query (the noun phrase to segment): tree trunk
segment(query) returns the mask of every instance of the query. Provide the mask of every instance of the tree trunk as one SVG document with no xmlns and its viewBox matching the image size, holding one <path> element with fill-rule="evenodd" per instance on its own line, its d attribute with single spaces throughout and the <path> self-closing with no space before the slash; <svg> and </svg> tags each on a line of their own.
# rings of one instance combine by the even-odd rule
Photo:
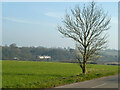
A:
<svg viewBox="0 0 120 90">
<path fill-rule="evenodd" d="M 86 62 L 84 60 L 83 65 L 82 71 L 84 75 L 85 73 L 86 75 Z"/>
<path fill-rule="evenodd" d="M 84 75 L 86 72 L 86 46 L 84 47 L 85 49 L 84 49 L 83 62 L 83 67 L 82 70 Z M 84 40 L 86 41 L 86 39 Z M 86 44 L 86 42 L 84 43 Z"/>
</svg>

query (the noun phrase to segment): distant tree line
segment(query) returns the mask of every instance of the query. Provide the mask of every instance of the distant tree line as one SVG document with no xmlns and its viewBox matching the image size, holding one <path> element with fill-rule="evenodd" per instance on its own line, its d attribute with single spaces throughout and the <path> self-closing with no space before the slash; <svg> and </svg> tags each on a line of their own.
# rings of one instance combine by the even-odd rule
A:
<svg viewBox="0 0 120 90">
<path fill-rule="evenodd" d="M 44 55 L 48 56 L 51 56 L 51 61 L 59 61 L 57 60 L 66 61 L 70 61 L 74 59 L 74 49 L 68 48 L 70 49 L 63 48 L 65 49 L 61 48 L 47 48 L 39 46 L 40 47 L 19 47 L 15 44 L 12 44 L 8 46 L 3 46 L 2 49 L 2 59 L 5 60 L 12 60 L 16 57 L 20 60 L 28 60 L 32 61 L 39 60 L 41 59 L 37 57 L 40 56 L 46 56 Z"/>
<path fill-rule="evenodd" d="M 15 57 L 19 59 L 19 60 L 30 61 L 51 61 L 55 62 L 53 61 L 58 62 L 77 62 L 75 54 L 76 53 L 75 49 L 69 48 L 49 48 L 38 46 L 40 47 L 19 47 L 15 44 L 12 44 L 8 46 L 2 46 L 2 59 L 5 60 L 13 60 Z M 117 62 L 118 60 L 118 52 L 119 51 L 115 50 L 108 49 L 106 50 L 101 51 L 100 56 L 102 57 L 98 60 L 94 62 L 100 63 L 111 62 Z M 45 60 L 40 60 L 40 58 L 37 58 L 40 56 L 51 56 L 51 59 Z"/>
</svg>

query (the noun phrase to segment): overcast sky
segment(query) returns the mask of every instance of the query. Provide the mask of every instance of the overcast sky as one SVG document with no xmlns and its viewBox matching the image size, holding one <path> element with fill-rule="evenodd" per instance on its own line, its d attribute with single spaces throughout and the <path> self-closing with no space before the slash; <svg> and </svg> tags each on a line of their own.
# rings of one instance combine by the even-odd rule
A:
<svg viewBox="0 0 120 90">
<path fill-rule="evenodd" d="M 68 47 L 75 48 L 75 44 L 73 40 L 67 38 L 63 38 L 63 37 L 57 30 L 57 25 L 61 23 L 61 21 L 65 14 L 65 12 L 66 8 L 69 12 L 70 8 L 74 8 L 76 4 L 79 4 L 81 8 L 83 4 L 82 2 L 74 2 L 76 3 L 70 2 L 72 3 L 64 2 L 34 2 L 36 3 L 30 2 L 17 2 L 19 3 L 11 2 L 4 2 L 2 7 L 3 27 L 2 41 L 3 45 L 9 45 L 16 42 L 17 46 L 35 46 L 54 47 Z M 109 39 L 109 43 L 108 44 L 110 49 L 117 49 L 118 47 L 118 3 L 116 2 L 105 2 L 101 3 L 97 2 L 96 4 L 104 9 L 105 12 L 108 12 L 108 16 L 109 14 L 111 17 L 111 24 L 110 22 L 111 27 L 109 31 L 108 32 L 109 36 L 108 41 Z"/>
</svg>

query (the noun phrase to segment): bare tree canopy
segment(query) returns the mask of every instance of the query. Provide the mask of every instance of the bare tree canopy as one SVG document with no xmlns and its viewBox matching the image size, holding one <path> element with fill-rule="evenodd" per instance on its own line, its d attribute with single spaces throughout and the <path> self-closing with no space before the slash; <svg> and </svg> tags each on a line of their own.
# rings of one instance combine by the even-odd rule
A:
<svg viewBox="0 0 120 90">
<path fill-rule="evenodd" d="M 83 73 L 86 73 L 86 62 L 91 59 L 98 53 L 98 51 L 106 47 L 106 43 L 107 43 L 105 31 L 109 29 L 111 27 L 109 26 L 110 20 L 111 18 L 105 13 L 104 12 L 102 8 L 98 8 L 95 3 L 96 2 L 91 2 L 90 4 L 86 6 L 85 3 L 82 9 L 78 6 L 75 7 L 75 9 L 71 9 L 71 14 L 66 13 L 64 20 L 61 22 L 63 22 L 63 26 L 58 26 L 58 31 L 64 35 L 65 37 L 72 38 L 76 43 L 77 48 L 82 58 L 78 57 L 77 58 L 79 62 L 81 69 L 82 67 Z"/>
</svg>

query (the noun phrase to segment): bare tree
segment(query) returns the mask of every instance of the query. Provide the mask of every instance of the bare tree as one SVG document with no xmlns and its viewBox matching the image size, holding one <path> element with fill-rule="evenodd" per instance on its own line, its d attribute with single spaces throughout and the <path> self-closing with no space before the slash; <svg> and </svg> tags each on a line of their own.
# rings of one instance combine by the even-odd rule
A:
<svg viewBox="0 0 120 90">
<path fill-rule="evenodd" d="M 104 12 L 102 8 L 98 8 L 98 6 L 96 6 L 95 2 L 91 2 L 90 4 L 86 6 L 85 3 L 82 9 L 78 6 L 75 7 L 75 9 L 71 9 L 71 14 L 66 13 L 64 20 L 61 22 L 63 22 L 63 26 L 58 26 L 58 31 L 64 35 L 65 37 L 72 38 L 76 43 L 77 48 L 79 52 L 79 56 L 77 56 L 77 60 L 79 61 L 80 67 L 81 67 L 84 74 L 86 73 L 86 62 L 91 59 L 95 56 L 98 55 L 98 51 L 106 47 L 107 40 L 106 37 L 106 33 L 103 32 L 107 30 L 111 27 L 109 26 L 110 20 L 111 18 L 105 13 Z M 83 58 L 80 58 L 81 57 Z"/>
</svg>

